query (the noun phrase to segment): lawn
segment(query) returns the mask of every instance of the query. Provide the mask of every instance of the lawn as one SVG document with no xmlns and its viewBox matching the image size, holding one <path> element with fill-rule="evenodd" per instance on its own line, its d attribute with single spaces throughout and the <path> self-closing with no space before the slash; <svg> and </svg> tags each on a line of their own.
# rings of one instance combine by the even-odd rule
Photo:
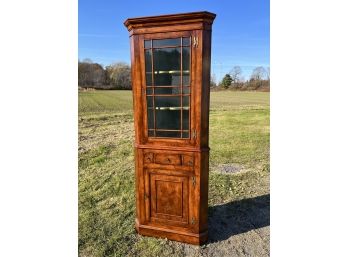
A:
<svg viewBox="0 0 348 257">
<path fill-rule="evenodd" d="M 132 97 L 130 91 L 91 91 L 87 92 L 79 92 L 79 230 L 79 256 L 269 256 L 269 92 L 244 92 L 222 91 L 211 93 L 210 125 L 210 139 L 209 212 L 209 242 L 203 246 L 193 246 L 161 239 L 139 236 L 134 231 L 135 207 L 134 174 Z"/>
</svg>

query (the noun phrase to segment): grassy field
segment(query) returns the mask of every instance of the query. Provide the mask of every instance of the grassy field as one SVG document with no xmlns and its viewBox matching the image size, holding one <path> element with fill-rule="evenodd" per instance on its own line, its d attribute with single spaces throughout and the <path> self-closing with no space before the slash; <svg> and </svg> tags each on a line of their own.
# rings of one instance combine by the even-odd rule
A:
<svg viewBox="0 0 348 257">
<path fill-rule="evenodd" d="M 130 91 L 92 91 L 88 92 L 79 92 L 79 256 L 269 256 L 269 93 L 261 92 L 243 92 L 223 91 L 211 93 L 210 132 L 209 217 L 209 241 L 204 247 L 192 246 L 167 240 L 139 236 L 135 232 L 134 227 L 135 211 L 133 137 L 132 97 Z"/>
</svg>

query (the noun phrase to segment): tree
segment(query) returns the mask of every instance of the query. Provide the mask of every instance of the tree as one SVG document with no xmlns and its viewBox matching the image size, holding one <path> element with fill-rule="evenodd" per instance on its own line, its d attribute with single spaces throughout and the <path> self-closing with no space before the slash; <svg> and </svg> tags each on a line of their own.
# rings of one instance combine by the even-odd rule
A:
<svg viewBox="0 0 348 257">
<path fill-rule="evenodd" d="M 119 62 L 120 63 L 115 63 L 111 65 L 106 67 L 106 72 L 108 80 L 108 81 L 112 86 L 112 88 L 119 89 L 131 89 L 131 70 L 129 65 L 125 63 Z"/>
<path fill-rule="evenodd" d="M 230 72 L 229 73 L 232 79 L 233 84 L 234 83 L 237 83 L 241 81 L 241 78 L 242 70 L 240 66 L 234 66 Z"/>
<path fill-rule="evenodd" d="M 265 77 L 266 73 L 266 71 L 264 67 L 260 66 L 258 67 L 257 67 L 253 70 L 251 75 L 250 80 L 260 81 Z"/>
<path fill-rule="evenodd" d="M 78 85 L 82 87 L 96 87 L 94 88 L 102 87 L 105 83 L 105 71 L 103 67 L 99 64 L 95 63 L 93 63 L 90 61 L 86 62 L 84 61 L 78 63 Z"/>
<path fill-rule="evenodd" d="M 270 80 L 270 67 L 267 67 L 266 72 L 267 81 L 268 80 Z"/>
<path fill-rule="evenodd" d="M 267 70 L 263 67 L 259 66 L 260 67 L 257 67 L 253 70 L 248 84 L 248 88 L 254 90 L 261 90 L 265 91 L 269 90 L 269 84 L 270 86 L 269 79 L 269 74 Z"/>
<path fill-rule="evenodd" d="M 231 86 L 232 80 L 231 76 L 229 75 L 231 74 L 226 74 L 223 79 L 221 83 L 221 86 L 226 89 L 230 86 Z"/>
<path fill-rule="evenodd" d="M 105 83 L 106 73 L 104 69 L 100 64 L 95 63 L 93 64 L 92 65 L 92 82 L 93 86 L 101 88 Z"/>
</svg>

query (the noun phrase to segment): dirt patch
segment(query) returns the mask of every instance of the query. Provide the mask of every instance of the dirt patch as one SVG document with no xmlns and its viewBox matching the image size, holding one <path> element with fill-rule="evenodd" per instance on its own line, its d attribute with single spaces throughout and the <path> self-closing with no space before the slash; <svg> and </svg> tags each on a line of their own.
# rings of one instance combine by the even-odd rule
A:
<svg viewBox="0 0 348 257">
<path fill-rule="evenodd" d="M 218 166 L 218 171 L 222 173 L 236 173 L 240 172 L 245 168 L 242 165 L 238 164 L 231 163 L 229 164 L 222 164 Z"/>
</svg>

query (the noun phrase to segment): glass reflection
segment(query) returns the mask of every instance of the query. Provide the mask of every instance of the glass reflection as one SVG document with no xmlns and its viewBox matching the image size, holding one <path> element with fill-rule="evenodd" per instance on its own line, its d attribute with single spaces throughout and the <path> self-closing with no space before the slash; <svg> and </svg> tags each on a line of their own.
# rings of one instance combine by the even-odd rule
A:
<svg viewBox="0 0 348 257">
<path fill-rule="evenodd" d="M 167 48 L 163 49 L 153 49 L 154 73 L 154 86 L 160 86 L 181 85 L 181 73 L 180 69 L 181 63 L 181 48 Z"/>
<path fill-rule="evenodd" d="M 181 38 L 175 38 L 173 39 L 154 39 L 153 42 L 153 48 L 159 47 L 170 46 L 180 46 L 181 44 Z"/>
</svg>

